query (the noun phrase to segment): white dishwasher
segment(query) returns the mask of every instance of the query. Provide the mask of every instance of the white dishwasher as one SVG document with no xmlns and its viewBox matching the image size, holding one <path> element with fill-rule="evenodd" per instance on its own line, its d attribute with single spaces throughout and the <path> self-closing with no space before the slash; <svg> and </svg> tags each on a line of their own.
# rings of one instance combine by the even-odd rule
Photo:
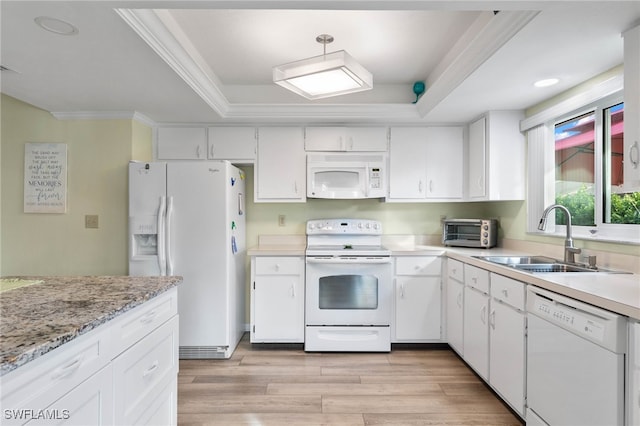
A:
<svg viewBox="0 0 640 426">
<path fill-rule="evenodd" d="M 626 329 L 626 317 L 529 285 L 527 301 L 528 322 L 527 363 L 527 425 L 574 426 L 605 426 L 624 425 Z"/>
</svg>

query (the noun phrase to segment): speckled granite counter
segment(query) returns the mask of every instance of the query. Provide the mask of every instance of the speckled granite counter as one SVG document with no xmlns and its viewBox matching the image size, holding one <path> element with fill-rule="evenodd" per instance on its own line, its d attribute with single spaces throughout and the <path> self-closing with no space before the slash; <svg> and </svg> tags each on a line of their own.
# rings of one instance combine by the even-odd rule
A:
<svg viewBox="0 0 640 426">
<path fill-rule="evenodd" d="M 21 279 L 40 280 L 44 282 L 10 290 L 0 293 L 0 376 L 1 376 L 95 328 L 170 289 L 182 281 L 181 277 L 82 276 L 64 277 L 20 277 Z"/>
</svg>

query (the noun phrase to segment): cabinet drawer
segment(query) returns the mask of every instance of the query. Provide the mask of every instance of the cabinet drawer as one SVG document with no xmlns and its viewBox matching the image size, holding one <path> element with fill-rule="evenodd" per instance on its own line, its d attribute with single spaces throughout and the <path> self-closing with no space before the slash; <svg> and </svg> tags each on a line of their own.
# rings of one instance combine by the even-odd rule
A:
<svg viewBox="0 0 640 426">
<path fill-rule="evenodd" d="M 151 400 L 152 402 L 165 387 L 165 383 L 175 379 L 178 369 L 178 316 L 174 317 L 123 353 L 113 361 L 114 381 L 114 402 L 115 424 L 127 424 L 127 420 L 140 417 L 138 412 L 144 412 Z"/>
<path fill-rule="evenodd" d="M 177 315 L 177 288 L 172 289 L 141 305 L 122 315 L 122 317 L 115 320 L 113 326 L 113 338 L 115 355 L 122 352 L 145 336 L 172 317 Z"/>
<path fill-rule="evenodd" d="M 441 273 L 441 261 L 440 257 L 434 256 L 408 256 L 396 257 L 396 275 L 435 275 L 439 276 Z"/>
<path fill-rule="evenodd" d="M 487 294 L 489 293 L 489 271 L 466 264 L 464 264 L 464 268 L 465 284 Z"/>
<path fill-rule="evenodd" d="M 91 376 L 110 362 L 113 352 L 109 341 L 110 333 L 108 328 L 101 327 L 91 332 L 77 338 L 2 377 L 0 382 L 2 389 L 2 398 L 0 405 L 6 410 L 33 410 L 37 412 L 50 405 Z M 20 420 L 12 416 L 11 418 L 3 418 L 2 424 L 12 425 L 25 423 L 25 419 Z"/>
<path fill-rule="evenodd" d="M 491 294 L 494 298 L 502 301 L 520 310 L 525 311 L 525 284 L 519 281 L 515 280 L 493 273 L 491 275 Z"/>
<path fill-rule="evenodd" d="M 302 257 L 255 257 L 255 275 L 297 275 L 301 274 L 301 267 L 303 263 Z"/>
<path fill-rule="evenodd" d="M 447 276 L 460 282 L 464 282 L 464 267 L 462 262 L 455 260 L 451 259 L 447 259 Z"/>
</svg>

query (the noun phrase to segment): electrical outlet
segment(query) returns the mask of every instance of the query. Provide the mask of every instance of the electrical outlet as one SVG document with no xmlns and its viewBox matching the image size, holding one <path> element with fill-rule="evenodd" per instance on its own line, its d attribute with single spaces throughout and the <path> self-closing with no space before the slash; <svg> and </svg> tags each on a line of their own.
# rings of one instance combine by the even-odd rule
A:
<svg viewBox="0 0 640 426">
<path fill-rule="evenodd" d="M 278 225 L 282 227 L 286 225 L 286 216 L 284 215 L 279 215 L 278 218 Z"/>
<path fill-rule="evenodd" d="M 88 228 L 95 229 L 99 228 L 99 216 L 97 215 L 85 215 L 85 228 Z"/>
</svg>

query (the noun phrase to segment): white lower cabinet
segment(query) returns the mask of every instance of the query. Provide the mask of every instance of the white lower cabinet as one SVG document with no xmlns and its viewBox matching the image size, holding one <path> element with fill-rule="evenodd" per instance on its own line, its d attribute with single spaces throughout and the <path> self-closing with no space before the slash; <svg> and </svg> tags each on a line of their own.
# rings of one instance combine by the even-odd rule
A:
<svg viewBox="0 0 640 426">
<path fill-rule="evenodd" d="M 481 377 L 501 396 L 503 400 L 521 416 L 525 418 L 526 378 L 526 314 L 525 307 L 526 285 L 519 281 L 467 264 L 451 259 L 447 259 L 448 267 L 447 306 L 447 318 L 448 342 L 476 372 Z M 464 287 L 461 282 L 460 266 L 463 266 Z M 462 326 L 457 325 L 462 321 Z"/>
<path fill-rule="evenodd" d="M 489 383 L 515 411 L 524 417 L 525 413 L 526 337 L 525 284 L 520 282 L 491 272 L 491 296 L 489 322 Z"/>
<path fill-rule="evenodd" d="M 441 259 L 437 256 L 413 256 L 409 257 L 396 257 L 395 262 L 395 317 L 393 323 L 392 342 L 426 342 L 441 341 L 441 307 L 442 303 L 441 292 Z"/>
<path fill-rule="evenodd" d="M 446 311 L 447 336 L 447 340 L 449 344 L 458 354 L 463 355 L 463 322 L 464 304 L 463 263 L 453 259 L 446 259 L 447 269 Z"/>
<path fill-rule="evenodd" d="M 279 342 L 304 343 L 304 258 L 300 256 L 253 256 L 251 262 L 251 323 L 250 342 L 255 343 L 274 343 Z"/>
<path fill-rule="evenodd" d="M 0 377 L 2 425 L 46 424 L 77 425 L 177 425 L 178 320 L 177 311 L 177 289 L 173 288 L 149 301 L 11 372 Z"/>
<path fill-rule="evenodd" d="M 488 380 L 489 374 L 489 333 L 488 326 L 489 304 L 489 296 L 474 288 L 465 285 L 464 292 L 464 344 L 464 359 L 484 380 Z"/>
</svg>

